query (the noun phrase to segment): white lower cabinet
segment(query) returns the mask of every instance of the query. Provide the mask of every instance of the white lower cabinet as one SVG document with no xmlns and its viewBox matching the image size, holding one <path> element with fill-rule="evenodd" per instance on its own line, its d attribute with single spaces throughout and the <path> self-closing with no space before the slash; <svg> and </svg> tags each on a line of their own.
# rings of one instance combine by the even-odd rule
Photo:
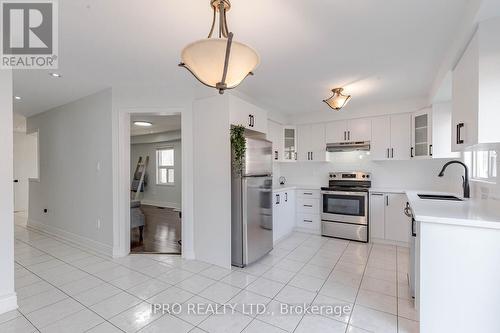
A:
<svg viewBox="0 0 500 333">
<path fill-rule="evenodd" d="M 411 220 L 404 213 L 404 209 L 407 199 L 405 194 L 395 193 L 385 193 L 375 192 L 370 194 L 370 214 L 369 219 L 370 241 L 375 242 L 403 245 L 408 245 L 410 234 Z"/>
<path fill-rule="evenodd" d="M 321 202 L 321 198 L 320 191 L 316 190 L 298 189 L 296 192 L 296 226 L 297 230 L 311 233 L 320 234 L 321 226 L 321 221 L 320 214 L 321 208 L 320 206 Z"/>
<path fill-rule="evenodd" d="M 295 226 L 295 189 L 290 190 L 274 191 L 273 194 L 273 242 L 275 243 L 288 235 L 294 230 Z"/>
</svg>

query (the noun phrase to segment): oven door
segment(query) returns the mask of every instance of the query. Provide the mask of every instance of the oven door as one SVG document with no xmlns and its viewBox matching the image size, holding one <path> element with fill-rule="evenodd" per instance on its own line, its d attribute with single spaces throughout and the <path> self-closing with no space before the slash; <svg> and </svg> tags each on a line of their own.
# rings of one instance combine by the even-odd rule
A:
<svg viewBox="0 0 500 333">
<path fill-rule="evenodd" d="M 329 221 L 336 221 L 341 222 L 368 225 L 367 213 L 368 209 L 368 192 L 355 192 L 333 191 L 322 191 L 322 215 L 321 213 L 322 220 Z"/>
</svg>

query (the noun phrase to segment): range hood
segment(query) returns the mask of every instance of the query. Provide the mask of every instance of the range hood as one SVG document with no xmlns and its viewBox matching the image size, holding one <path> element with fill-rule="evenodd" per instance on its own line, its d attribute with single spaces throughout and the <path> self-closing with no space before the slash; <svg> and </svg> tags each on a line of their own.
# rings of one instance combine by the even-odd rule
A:
<svg viewBox="0 0 500 333">
<path fill-rule="evenodd" d="M 357 142 L 350 142 L 332 143 L 328 143 L 326 147 L 326 151 L 329 152 L 339 152 L 360 151 L 370 151 L 370 141 L 359 141 Z"/>
</svg>

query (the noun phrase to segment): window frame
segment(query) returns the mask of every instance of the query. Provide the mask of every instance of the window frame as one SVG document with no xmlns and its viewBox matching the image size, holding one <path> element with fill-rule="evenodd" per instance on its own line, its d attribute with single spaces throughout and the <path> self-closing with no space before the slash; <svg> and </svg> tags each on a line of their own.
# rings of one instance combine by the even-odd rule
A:
<svg viewBox="0 0 500 333">
<path fill-rule="evenodd" d="M 464 162 L 469 168 L 470 180 L 476 182 L 492 184 L 497 184 L 498 169 L 497 171 L 498 157 L 496 151 L 491 149 L 478 149 L 464 152 L 463 156 Z M 479 160 L 482 156 L 484 159 L 484 153 L 487 154 L 485 163 L 483 163 L 483 169 L 481 170 L 478 169 Z M 486 174 L 486 177 L 480 175 L 481 173 Z"/>
<path fill-rule="evenodd" d="M 175 178 L 175 147 L 171 146 L 164 146 L 160 147 L 156 147 L 156 185 L 161 186 L 174 186 L 176 185 Z M 171 150 L 173 155 L 172 157 L 173 161 L 172 165 L 170 166 L 166 166 L 160 165 L 160 153 L 163 151 L 168 151 L 166 150 Z M 160 182 L 160 171 L 162 170 L 166 170 L 167 176 L 167 183 Z M 169 178 L 168 173 L 169 175 L 169 170 L 172 170 L 173 174 L 173 182 L 168 182 Z"/>
</svg>

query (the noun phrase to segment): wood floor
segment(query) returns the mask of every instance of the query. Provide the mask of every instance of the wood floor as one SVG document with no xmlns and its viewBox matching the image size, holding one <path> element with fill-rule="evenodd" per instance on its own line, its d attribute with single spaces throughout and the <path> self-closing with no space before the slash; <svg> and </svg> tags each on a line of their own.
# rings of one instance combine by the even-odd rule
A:
<svg viewBox="0 0 500 333">
<path fill-rule="evenodd" d="M 145 216 L 146 221 L 143 233 L 143 242 L 140 242 L 139 228 L 131 229 L 131 253 L 158 253 L 181 254 L 181 246 L 179 242 L 181 239 L 181 220 L 179 216 L 179 212 L 169 208 L 161 208 L 153 206 L 142 205 L 141 209 Z"/>
</svg>

